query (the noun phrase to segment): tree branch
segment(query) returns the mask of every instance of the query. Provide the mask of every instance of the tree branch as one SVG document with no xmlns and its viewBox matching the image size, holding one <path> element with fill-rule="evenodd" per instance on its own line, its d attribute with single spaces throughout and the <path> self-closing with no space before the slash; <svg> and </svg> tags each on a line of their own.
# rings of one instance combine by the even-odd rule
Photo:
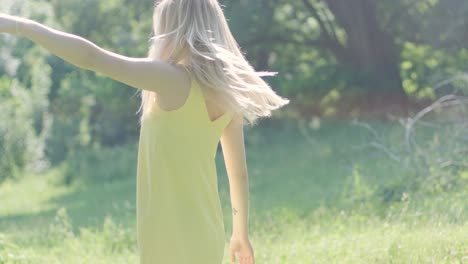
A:
<svg viewBox="0 0 468 264">
<path fill-rule="evenodd" d="M 335 54 L 335 56 L 341 60 L 343 60 L 346 58 L 346 54 L 345 49 L 338 39 L 335 32 L 332 24 L 328 23 L 331 29 L 331 34 L 324 21 L 321 17 L 318 11 L 314 6 L 309 0 L 302 0 L 303 3 L 312 15 L 318 22 L 321 29 L 321 42 L 325 43 L 325 46 Z"/>
<path fill-rule="evenodd" d="M 303 2 L 305 6 L 310 12 L 312 15 L 317 21 L 318 22 L 321 29 L 321 33 L 324 34 L 324 38 L 331 41 L 332 39 L 332 38 L 326 27 L 325 23 L 320 16 L 317 10 L 309 1 L 310 0 L 303 0 Z"/>
<path fill-rule="evenodd" d="M 325 11 L 326 20 L 331 32 L 331 34 L 336 42 L 339 43 L 339 42 L 336 32 L 335 27 L 334 27 L 328 14 Z"/>
</svg>

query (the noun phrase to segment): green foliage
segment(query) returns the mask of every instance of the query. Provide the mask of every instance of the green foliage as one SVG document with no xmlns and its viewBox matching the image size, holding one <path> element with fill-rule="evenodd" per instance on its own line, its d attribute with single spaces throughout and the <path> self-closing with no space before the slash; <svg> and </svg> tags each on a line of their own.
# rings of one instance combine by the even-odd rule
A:
<svg viewBox="0 0 468 264">
<path fill-rule="evenodd" d="M 49 164 L 45 151 L 45 142 L 48 136 L 53 117 L 49 109 L 49 101 L 48 94 L 52 83 L 51 76 L 52 68 L 47 64 L 44 50 L 39 47 L 23 43 L 17 39 L 7 38 L 0 40 L 0 46 L 8 55 L 5 59 L 5 64 L 0 65 L 0 112 L 0 150 L 0 182 L 7 178 L 21 176 L 24 170 L 37 172 L 48 168 Z M 11 9 L 14 13 L 30 17 L 39 21 L 48 21 L 51 16 L 49 5 L 39 1 L 29 4 L 19 1 L 17 2 L 6 2 L 2 8 Z"/>
<path fill-rule="evenodd" d="M 111 79 L 100 76 L 92 72 L 77 69 L 72 67 L 64 71 L 60 61 L 54 61 L 54 68 L 61 79 L 56 80 L 57 88 L 52 103 L 55 120 L 52 130 L 53 137 L 49 139 L 47 152 L 53 164 L 57 164 L 65 159 L 68 153 L 95 145 L 112 146 L 126 143 L 137 138 L 138 128 L 136 112 L 139 106 L 136 89 L 128 87 Z M 151 10 L 145 7 L 152 5 L 149 1 L 134 3 L 128 3 L 122 0 L 108 1 L 104 4 L 94 1 L 52 1 L 52 5 L 57 15 L 57 19 L 64 28 L 63 30 L 84 36 L 104 48 L 129 56 L 144 56 L 148 47 L 149 34 L 151 30 L 151 19 L 139 21 L 140 16 L 151 18 Z M 128 23 L 122 24 L 122 17 L 127 17 Z M 119 16 L 115 14 L 125 12 Z M 122 5 L 128 8 L 121 9 Z"/>
<path fill-rule="evenodd" d="M 73 238 L 74 234 L 72 228 L 72 223 L 70 217 L 67 212 L 67 208 L 62 207 L 57 210 L 53 220 L 49 225 L 47 230 L 46 239 L 41 240 L 41 243 L 45 243 L 45 245 L 49 247 L 59 245 L 57 244 L 63 243 L 66 239 Z"/>
<path fill-rule="evenodd" d="M 98 146 L 76 150 L 68 155 L 66 162 L 66 169 L 64 173 L 64 182 L 68 184 L 74 181 L 85 182 L 97 182 L 106 183 L 134 177 L 136 170 L 136 165 L 137 149 L 135 144 L 123 144 L 111 148 L 97 147 Z M 111 166 L 108 164 L 114 164 Z"/>
<path fill-rule="evenodd" d="M 250 237 L 255 253 L 257 263 L 431 263 L 460 263 L 466 255 L 468 226 L 466 206 L 467 187 L 460 182 L 459 188 L 449 188 L 439 192 L 425 192 L 421 189 L 408 189 L 386 202 L 380 202 L 379 186 L 392 187 L 391 182 L 407 183 L 410 176 L 401 164 L 380 149 L 362 147 L 364 142 L 376 146 L 365 130 L 345 122 L 322 121 L 311 129 L 273 125 L 246 132 L 246 139 L 249 143 L 246 150 L 249 167 L 250 213 Z M 32 175 L 0 186 L 0 231 L 0 255 L 9 263 L 70 263 L 125 264 L 138 262 L 135 217 L 135 179 L 127 177 L 104 183 L 97 177 L 90 181 L 69 186 L 55 185 L 62 169 L 54 168 L 49 175 Z M 402 128 L 393 122 L 368 121 L 368 125 L 377 132 L 379 141 L 393 151 L 401 146 Z M 225 244 L 227 250 L 232 223 L 228 179 L 223 166 L 222 156 L 218 155 L 216 160 L 219 171 L 219 192 L 224 215 L 227 239 Z M 103 169 L 125 162 L 129 168 L 135 164 L 131 159 L 101 160 Z M 432 141 L 431 133 L 418 133 L 419 143 Z M 127 150 L 101 150 L 108 155 L 113 151 L 130 153 L 135 151 L 135 146 L 127 146 Z M 468 171 L 459 176 L 466 181 Z M 226 254 L 223 263 L 231 263 Z M 90 161 L 90 168 L 96 165 Z M 415 132 L 423 132 L 419 127 Z M 90 173 L 90 169 L 81 173 Z"/>
<path fill-rule="evenodd" d="M 350 181 L 345 189 L 344 195 L 347 200 L 352 204 L 356 204 L 364 202 L 373 196 L 375 191 L 374 192 L 373 188 L 370 183 L 367 182 L 365 177 L 360 172 L 359 166 L 355 165 L 353 169 L 351 174 Z"/>
<path fill-rule="evenodd" d="M 464 104 L 458 107 L 442 108 L 442 104 L 434 103 L 425 114 L 420 113 L 402 123 L 401 131 L 389 137 L 382 137 L 377 129 L 360 122 L 354 123 L 368 129 L 372 138 L 366 140 L 368 147 L 372 147 L 395 162 L 399 167 L 399 177 L 395 177 L 387 183 L 381 185 L 373 192 L 367 192 L 366 197 L 371 197 L 386 204 L 399 203 L 405 196 L 414 194 L 437 195 L 466 187 L 467 182 L 465 178 L 468 161 L 468 155 L 463 155 L 468 149 L 466 119 L 464 115 Z M 361 175 L 353 173 L 354 183 L 352 190 L 356 193 L 362 193 L 366 186 L 362 186 L 361 181 L 356 181 L 356 177 Z M 450 101 L 441 99 L 437 102 Z"/>
<path fill-rule="evenodd" d="M 0 181 L 10 177 L 17 177 L 22 170 L 40 171 L 48 167 L 47 159 L 44 154 L 45 144 L 51 122 L 47 107 L 46 90 L 48 86 L 42 83 L 40 78 L 32 80 L 33 84 L 30 90 L 25 88 L 15 79 L 9 80 L 5 75 L 0 80 L 0 93 L 3 99 L 0 108 L 0 142 L 0 172 Z M 41 73 L 33 72 L 35 77 Z M 35 67 L 40 67 L 40 63 Z"/>
<path fill-rule="evenodd" d="M 21 249 L 21 247 L 16 244 L 9 239 L 5 234 L 1 233 L 0 234 L 0 264 L 28 264 L 32 262 L 28 261 L 28 257 Z"/>
<path fill-rule="evenodd" d="M 460 49 L 452 56 L 443 50 L 433 48 L 428 45 L 419 45 L 408 42 L 404 44 L 404 48 L 402 52 L 401 73 L 405 90 L 409 95 L 418 99 L 426 99 L 433 100 L 442 95 L 455 91 L 461 91 L 467 93 L 467 81 L 450 81 L 456 79 L 465 74 L 463 71 L 468 59 L 468 49 Z"/>
<path fill-rule="evenodd" d="M 132 232 L 133 230 L 119 223 L 115 223 L 115 222 L 112 218 L 108 216 L 104 219 L 102 235 L 103 243 L 106 247 L 110 255 L 111 254 L 115 254 L 120 252 L 131 251 L 135 251 L 135 236 Z"/>
<path fill-rule="evenodd" d="M 386 86 L 398 87 L 391 79 L 398 79 L 398 74 L 386 79 L 390 71 L 383 70 L 375 71 L 367 65 L 371 60 L 383 61 L 388 57 L 394 58 L 402 80 L 402 86 L 411 99 L 433 99 L 452 90 L 466 90 L 466 63 L 468 52 L 464 45 L 468 39 L 462 30 L 467 26 L 466 12 L 468 5 L 462 0 L 435 1 L 419 0 L 377 1 L 375 13 L 359 4 L 342 14 L 325 0 L 310 0 L 311 6 L 306 6 L 304 1 L 261 0 L 257 1 L 221 1 L 230 27 L 247 58 L 258 71 L 270 70 L 279 72 L 278 76 L 267 80 L 274 90 L 293 100 L 286 119 L 330 117 L 340 113 L 340 109 L 351 116 L 360 116 L 359 108 L 374 99 L 368 95 Z M 138 135 L 138 115 L 139 99 L 137 90 L 92 72 L 78 69 L 24 38 L 1 37 L 0 74 L 2 78 L 0 95 L 2 114 L 0 152 L 7 153 L 0 158 L 1 179 L 20 171 L 29 164 L 33 167 L 46 167 L 48 163 L 55 165 L 65 160 L 70 153 L 78 153 L 89 148 L 110 147 L 134 142 Z M 111 0 L 107 1 L 57 0 L 48 1 L 4 0 L 0 9 L 5 12 L 31 18 L 57 29 L 82 36 L 107 49 L 124 55 L 138 57 L 146 56 L 152 31 L 152 14 L 154 1 Z M 23 97 L 30 97 L 31 108 L 23 106 L 12 109 L 13 100 L 6 76 L 14 80 Z M 387 39 L 365 37 L 373 27 L 384 33 Z M 375 15 L 377 23 L 366 24 L 354 19 Z M 360 7 L 366 15 L 348 20 L 350 12 L 360 12 Z M 386 44 L 395 44 L 395 53 L 385 56 L 392 46 Z M 13 119 L 25 125 L 12 125 Z M 365 98 L 354 102 L 354 96 Z M 375 53 L 367 53 L 375 50 L 371 46 L 380 49 Z"/>
</svg>

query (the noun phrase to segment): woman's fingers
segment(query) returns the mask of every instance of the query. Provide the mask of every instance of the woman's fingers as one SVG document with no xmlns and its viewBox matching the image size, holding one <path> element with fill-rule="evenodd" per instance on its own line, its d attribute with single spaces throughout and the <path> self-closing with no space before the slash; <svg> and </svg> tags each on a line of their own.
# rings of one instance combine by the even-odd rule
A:
<svg viewBox="0 0 468 264">
<path fill-rule="evenodd" d="M 239 262 L 240 260 L 239 264 L 254 264 L 254 260 L 253 256 L 241 256 L 243 257 L 239 257 Z"/>
<path fill-rule="evenodd" d="M 239 257 L 239 264 L 244 264 L 245 262 L 245 261 L 244 257 Z"/>
<path fill-rule="evenodd" d="M 249 263 L 249 257 L 244 257 L 244 263 L 247 264 Z"/>
<path fill-rule="evenodd" d="M 229 249 L 231 261 L 232 263 L 245 264 L 254 264 L 254 256 L 252 248 L 250 245 L 250 243 L 246 244 L 242 241 L 238 241 L 232 240 Z"/>
<path fill-rule="evenodd" d="M 252 258 L 249 256 L 245 257 L 243 259 L 243 264 L 252 264 Z"/>
<path fill-rule="evenodd" d="M 231 250 L 230 253 L 231 257 L 231 261 L 234 262 L 235 262 L 235 254 L 234 250 Z"/>
</svg>

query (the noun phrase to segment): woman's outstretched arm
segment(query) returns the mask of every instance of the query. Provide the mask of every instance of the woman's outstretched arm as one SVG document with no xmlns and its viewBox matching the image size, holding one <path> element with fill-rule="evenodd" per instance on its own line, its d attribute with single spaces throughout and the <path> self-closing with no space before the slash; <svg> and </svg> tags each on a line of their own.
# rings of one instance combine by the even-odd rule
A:
<svg viewBox="0 0 468 264">
<path fill-rule="evenodd" d="M 23 36 L 40 45 L 45 48 L 53 54 L 78 67 L 99 73 L 126 84 L 135 88 L 154 91 L 158 93 L 171 93 L 169 90 L 176 85 L 180 86 L 183 81 L 180 77 L 180 70 L 168 63 L 150 58 L 131 58 L 108 51 L 98 46 L 92 42 L 80 36 L 57 30 L 30 19 L 7 15 L 0 12 L 0 32 L 4 32 Z"/>
</svg>

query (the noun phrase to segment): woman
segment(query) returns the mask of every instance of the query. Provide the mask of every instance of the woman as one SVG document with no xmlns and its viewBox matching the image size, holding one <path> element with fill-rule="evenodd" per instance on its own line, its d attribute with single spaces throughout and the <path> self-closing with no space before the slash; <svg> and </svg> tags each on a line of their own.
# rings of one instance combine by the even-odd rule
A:
<svg viewBox="0 0 468 264">
<path fill-rule="evenodd" d="M 32 20 L 0 13 L 0 32 L 23 36 L 42 46 L 55 55 L 81 68 L 99 73 L 126 84 L 141 91 L 141 110 L 137 174 L 137 232 L 140 263 L 150 264 L 221 264 L 224 255 L 225 235 L 221 208 L 217 187 L 217 174 L 214 160 L 217 146 L 221 143 L 229 180 L 233 222 L 233 231 L 230 241 L 230 255 L 232 263 L 236 261 L 236 255 L 240 264 L 254 264 L 254 253 L 249 241 L 248 218 L 248 182 L 243 133 L 244 120 L 253 125 L 259 117 L 271 115 L 271 111 L 286 105 L 290 101 L 279 96 L 259 77 L 277 74 L 266 72 L 256 72 L 245 59 L 231 33 L 221 7 L 217 0 L 162 0 L 155 3 L 153 19 L 153 37 L 147 58 L 131 58 L 108 51 L 81 37 L 56 30 Z"/>
</svg>

